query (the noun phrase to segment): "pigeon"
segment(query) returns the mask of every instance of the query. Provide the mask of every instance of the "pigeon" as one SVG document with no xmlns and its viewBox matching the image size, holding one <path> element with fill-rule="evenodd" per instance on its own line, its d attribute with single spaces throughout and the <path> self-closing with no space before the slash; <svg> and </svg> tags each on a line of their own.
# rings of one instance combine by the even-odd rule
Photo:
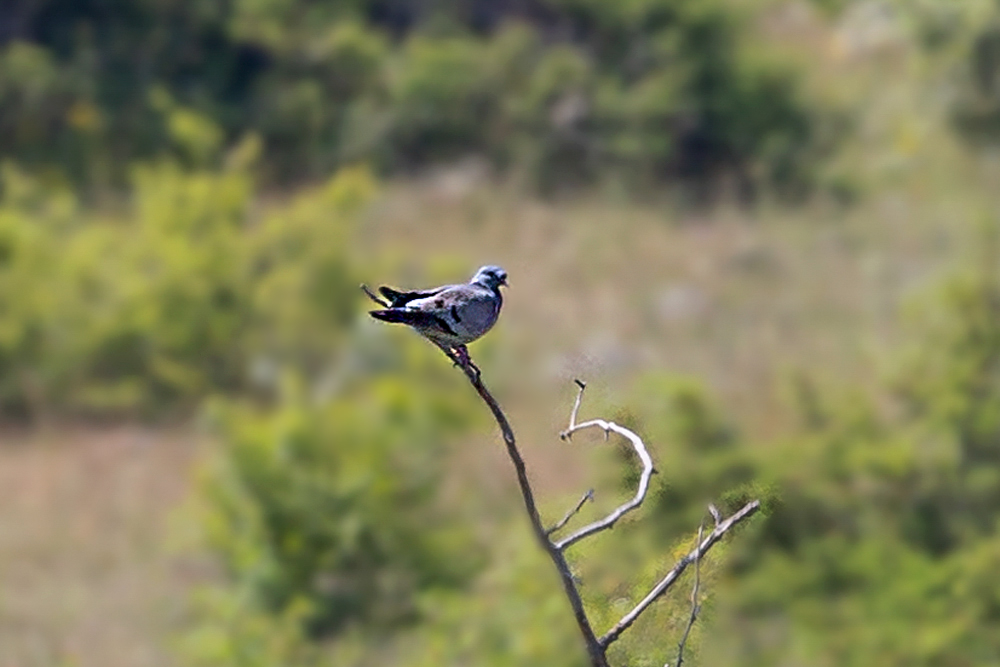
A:
<svg viewBox="0 0 1000 667">
<path fill-rule="evenodd" d="M 471 364 L 466 345 L 478 339 L 490 330 L 498 319 L 502 304 L 502 297 L 499 287 L 507 285 L 507 272 L 498 266 L 489 265 L 481 267 L 467 284 L 448 285 L 426 290 L 402 291 L 385 286 L 380 287 L 379 291 L 388 301 L 388 309 L 369 311 L 372 317 L 382 321 L 407 324 L 446 351 L 454 351 L 462 363 Z"/>
</svg>

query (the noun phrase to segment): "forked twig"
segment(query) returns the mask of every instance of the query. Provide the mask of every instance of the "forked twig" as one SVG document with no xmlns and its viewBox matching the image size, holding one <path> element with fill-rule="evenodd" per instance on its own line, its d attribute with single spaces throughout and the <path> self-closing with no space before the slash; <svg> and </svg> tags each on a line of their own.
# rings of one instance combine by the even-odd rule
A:
<svg viewBox="0 0 1000 667">
<path fill-rule="evenodd" d="M 729 530 L 754 514 L 760 509 L 760 502 L 755 500 L 748 503 L 736 513 L 718 524 L 715 528 L 695 549 L 680 560 L 647 595 L 612 628 L 600 638 L 599 642 L 605 648 L 618 639 L 622 633 L 632 625 L 645 610 L 650 605 L 672 587 L 679 577 L 694 560 L 701 557 L 711 549 Z"/>
<path fill-rule="evenodd" d="M 585 643 L 592 667 L 611 667 L 607 661 L 605 648 L 600 644 L 585 611 L 576 580 L 562 551 L 555 546 L 549 538 L 538 511 L 524 461 L 517 447 L 514 433 L 505 415 L 499 405 L 482 382 L 481 375 L 474 365 L 463 363 L 451 350 L 439 345 L 446 355 L 460 367 L 473 387 L 492 413 L 501 431 L 508 455 L 515 468 L 518 484 L 533 532 L 539 544 L 546 552 L 559 574 L 562 585 Z"/>
<path fill-rule="evenodd" d="M 598 428 L 604 431 L 606 437 L 612 431 L 621 435 L 630 441 L 642 463 L 643 467 L 636 493 L 632 499 L 618 507 L 604 518 L 586 525 L 572 534 L 554 543 L 557 549 L 564 550 L 573 544 L 595 533 L 612 528 L 623 515 L 639 507 L 645 498 L 654 469 L 652 460 L 641 438 L 632 431 L 613 422 L 597 419 L 578 424 L 576 421 L 586 384 L 579 380 L 575 380 L 579 389 L 570 418 L 569 427 L 559 435 L 562 439 L 569 440 L 575 432 L 591 428 Z"/>
<path fill-rule="evenodd" d="M 538 511 L 524 461 L 517 447 L 513 431 L 503 411 L 482 382 L 479 370 L 468 358 L 464 359 L 453 350 L 439 344 L 438 346 L 450 360 L 460 367 L 475 390 L 491 412 L 499 427 L 509 456 L 514 466 L 521 495 L 536 540 L 549 557 L 559 574 L 562 585 L 587 649 L 591 667 L 610 667 L 606 655 L 609 646 L 621 636 L 652 603 L 672 587 L 690 563 L 695 562 L 696 577 L 692 600 L 692 613 L 679 647 L 679 662 L 683 660 L 683 649 L 699 611 L 698 594 L 700 583 L 700 560 L 730 529 L 755 513 L 760 507 L 759 501 L 752 501 L 723 522 L 713 504 L 709 509 L 716 521 L 715 529 L 703 540 L 704 524 L 699 530 L 698 545 L 686 556 L 630 611 L 603 636 L 597 637 L 584 608 L 577 581 L 570 568 L 564 553 L 567 547 L 589 536 L 610 528 L 626 513 L 640 506 L 645 498 L 654 469 L 652 461 L 641 438 L 633 432 L 615 423 L 597 419 L 578 424 L 576 420 L 586 384 L 576 379 L 579 390 L 571 414 L 569 428 L 560 435 L 568 441 L 575 432 L 590 428 L 600 428 L 607 435 L 613 431 L 629 440 L 643 464 L 643 470 L 635 496 L 603 519 L 585 526 L 568 537 L 554 543 L 550 538 L 551 534 L 565 526 L 593 494 L 592 490 L 587 492 L 565 516 L 551 528 L 545 529 Z M 378 299 L 365 288 L 371 298 Z"/>
</svg>

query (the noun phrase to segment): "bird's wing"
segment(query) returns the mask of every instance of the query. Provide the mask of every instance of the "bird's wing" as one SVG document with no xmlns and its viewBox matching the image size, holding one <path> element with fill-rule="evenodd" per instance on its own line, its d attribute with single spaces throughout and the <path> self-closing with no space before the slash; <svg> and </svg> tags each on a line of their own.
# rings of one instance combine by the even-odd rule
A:
<svg viewBox="0 0 1000 667">
<path fill-rule="evenodd" d="M 399 290 L 386 286 L 380 286 L 379 291 L 385 298 L 389 300 L 391 308 L 397 308 L 405 306 L 413 301 L 434 296 L 445 290 L 455 287 L 454 285 L 448 285 L 424 290 L 404 291 Z"/>
</svg>

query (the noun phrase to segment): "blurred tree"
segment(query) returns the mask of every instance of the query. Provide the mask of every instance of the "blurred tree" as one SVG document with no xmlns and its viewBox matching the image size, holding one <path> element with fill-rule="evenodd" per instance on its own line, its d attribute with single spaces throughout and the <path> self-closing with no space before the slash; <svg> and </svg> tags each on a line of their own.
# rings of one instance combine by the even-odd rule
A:
<svg viewBox="0 0 1000 667">
<path fill-rule="evenodd" d="M 159 415 L 190 411 L 205 396 L 215 392 L 243 393 L 260 390 L 273 395 L 275 383 L 252 370 L 290 364 L 311 379 L 324 374 L 336 351 L 346 322 L 354 316 L 351 303 L 356 287 L 345 248 L 355 214 L 370 196 L 374 184 L 365 170 L 347 170 L 324 185 L 301 193 L 287 204 L 269 208 L 252 225 L 252 177 L 237 153 L 229 170 L 188 172 L 169 161 L 133 170 L 133 202 L 123 216 L 80 215 L 70 194 L 52 190 L 8 167 L 0 207 L 0 323 L 0 404 L 10 414 L 41 416 L 50 411 L 97 415 Z"/>
<path fill-rule="evenodd" d="M 725 1 L 655 0 L 618 4 L 563 0 L 425 2 L 369 0 L 336 3 L 176 0 L 165 2 L 23 0 L 0 7 L 0 108 L 0 152 L 33 168 L 56 167 L 81 183 L 102 186 L 122 182 L 128 162 L 168 154 L 203 166 L 217 144 L 231 145 L 252 130 L 262 138 L 269 180 L 323 176 L 350 160 L 368 159 L 386 169 L 406 169 L 477 152 L 500 166 L 520 165 L 544 189 L 589 182 L 611 171 L 627 176 L 625 182 L 650 185 L 668 177 L 689 179 L 710 189 L 721 179 L 736 180 L 745 194 L 762 185 L 775 185 L 786 194 L 798 193 L 811 182 L 811 167 L 822 153 L 821 113 L 803 99 L 793 70 L 756 58 L 752 23 L 738 3 Z"/>
<path fill-rule="evenodd" d="M 264 415 L 233 406 L 216 408 L 216 419 L 227 446 L 220 461 L 205 480 L 204 488 L 208 504 L 204 521 L 211 546 L 222 556 L 238 592 L 247 592 L 258 608 L 280 615 L 296 607 L 307 632 L 314 637 L 342 631 L 348 623 L 363 623 L 372 629 L 412 621 L 418 612 L 417 593 L 464 584 L 480 563 L 468 530 L 445 524 L 446 506 L 437 503 L 436 490 L 443 467 L 445 438 L 466 425 L 465 406 L 436 397 L 434 392 L 418 391 L 391 380 L 365 384 L 321 407 L 313 407 L 287 385 L 285 401 L 277 411 Z"/>
<path fill-rule="evenodd" d="M 995 144 L 1000 138 L 1000 8 L 996 8 L 990 16 L 981 18 L 976 27 L 976 31 L 965 52 L 966 60 L 959 93 L 953 107 L 953 119 L 960 132 L 976 146 L 984 143 Z"/>
<path fill-rule="evenodd" d="M 814 415 L 820 400 L 823 420 L 806 419 L 807 429 L 773 446 L 748 448 L 714 413 L 699 390 L 667 380 L 667 405 L 634 404 L 652 442 L 666 442 L 659 507 L 668 545 L 678 538 L 677 518 L 698 513 L 710 489 L 739 499 L 749 486 L 770 501 L 770 513 L 751 539 L 741 540 L 727 577 L 719 584 L 720 612 L 711 631 L 712 643 L 702 645 L 710 660 L 732 660 L 744 665 L 769 665 L 784 662 L 905 665 L 990 664 L 1000 659 L 1000 644 L 993 629 L 1000 607 L 995 578 L 999 562 L 997 513 L 1000 509 L 1000 374 L 1000 283 L 997 279 L 996 243 L 988 238 L 980 267 L 950 280 L 921 300 L 922 317 L 913 328 L 918 334 L 888 392 L 898 409 L 886 412 L 866 397 L 811 396 L 808 410 Z"/>
</svg>

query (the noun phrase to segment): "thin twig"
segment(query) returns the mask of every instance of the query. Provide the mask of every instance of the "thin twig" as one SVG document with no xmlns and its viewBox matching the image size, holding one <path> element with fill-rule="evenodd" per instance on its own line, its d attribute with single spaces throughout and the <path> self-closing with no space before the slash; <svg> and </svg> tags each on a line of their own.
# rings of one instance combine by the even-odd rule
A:
<svg viewBox="0 0 1000 667">
<path fill-rule="evenodd" d="M 559 574 L 566 595 L 573 611 L 577 624 L 584 639 L 592 667 L 610 667 L 607 661 L 605 648 L 598 640 L 586 614 L 576 581 L 562 551 L 549 540 L 537 508 L 524 461 L 517 447 L 513 431 L 505 415 L 494 398 L 482 383 L 480 375 L 471 364 L 462 363 L 452 351 L 439 346 L 451 360 L 458 364 L 476 391 L 492 413 L 501 431 L 509 457 L 514 465 L 518 483 L 533 532 L 539 544 L 548 554 Z"/>
<path fill-rule="evenodd" d="M 690 553 L 680 560 L 655 587 L 651 590 L 649 594 L 630 611 L 612 628 L 600 638 L 599 642 L 602 647 L 606 648 L 620 637 L 650 605 L 667 591 L 692 562 L 706 553 L 733 527 L 757 512 L 760 507 L 760 502 L 754 499 L 726 520 L 719 523 L 709 535 Z"/>
<path fill-rule="evenodd" d="M 606 436 L 613 431 L 629 440 L 643 464 L 643 469 L 635 496 L 630 500 L 617 508 L 604 518 L 587 525 L 565 538 L 556 542 L 555 547 L 560 550 L 564 550 L 573 544 L 595 533 L 612 528 L 623 515 L 639 507 L 645 498 L 654 469 L 652 460 L 641 438 L 632 431 L 613 422 L 597 419 L 577 424 L 576 419 L 586 385 L 577 379 L 579 390 L 571 415 L 569 427 L 559 435 L 565 440 L 569 440 L 574 432 L 590 428 L 598 428 L 604 431 Z"/>
<path fill-rule="evenodd" d="M 594 489 L 591 489 L 584 493 L 576 505 L 567 512 L 561 520 L 551 527 L 547 529 L 546 534 L 548 536 L 564 527 L 576 513 L 578 513 L 582 507 L 588 500 L 593 501 L 594 497 Z"/>
<path fill-rule="evenodd" d="M 691 611 L 687 625 L 681 639 L 678 644 L 678 655 L 676 667 L 682 667 L 684 660 L 684 651 L 690 632 L 698 617 L 701 608 L 698 597 L 700 584 L 701 544 L 703 539 L 704 525 L 704 520 L 699 527 L 695 556 L 695 579 L 691 597 Z"/>
<path fill-rule="evenodd" d="M 375 294 L 370 290 L 366 284 L 362 283 L 360 286 L 361 289 L 370 299 L 384 308 L 390 308 L 391 304 L 384 300 L 380 297 Z"/>
<path fill-rule="evenodd" d="M 570 417 L 569 428 L 559 435 L 562 439 L 566 440 L 570 439 L 576 424 L 576 421 L 579 409 L 581 405 L 583 393 L 586 388 L 586 383 L 579 379 L 574 379 L 574 382 L 579 388 Z"/>
<path fill-rule="evenodd" d="M 708 504 L 708 509 L 717 527 L 721 520 L 720 513 L 716 506 L 712 503 Z"/>
</svg>

